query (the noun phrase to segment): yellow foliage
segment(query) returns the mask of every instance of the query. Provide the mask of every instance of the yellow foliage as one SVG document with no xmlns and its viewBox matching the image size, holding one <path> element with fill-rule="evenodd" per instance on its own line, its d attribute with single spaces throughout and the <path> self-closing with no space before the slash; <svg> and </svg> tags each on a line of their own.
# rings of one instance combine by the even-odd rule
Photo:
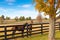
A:
<svg viewBox="0 0 60 40">
<path fill-rule="evenodd" d="M 46 12 L 49 13 L 50 11 L 50 7 L 46 7 Z"/>
<path fill-rule="evenodd" d="M 48 15 L 54 17 L 56 16 L 56 10 L 54 8 L 54 0 L 47 0 L 49 1 L 46 3 L 46 2 L 43 1 L 45 0 L 35 0 L 36 4 L 35 7 L 36 11 L 37 9 L 39 13 L 40 11 L 45 12 L 45 15 Z M 51 3 L 50 4 L 50 6 L 46 4 L 48 3 Z M 58 4 L 60 5 L 60 1 Z"/>
<path fill-rule="evenodd" d="M 36 3 L 35 8 L 37 10 L 40 12 L 41 11 L 43 11 L 46 5 L 46 4 L 42 2 L 40 3 Z"/>
<path fill-rule="evenodd" d="M 54 0 L 48 0 L 50 4 L 52 4 Z"/>
<path fill-rule="evenodd" d="M 40 4 L 36 4 L 35 8 L 36 10 L 40 8 Z"/>
<path fill-rule="evenodd" d="M 38 0 L 34 0 L 38 3 L 40 1 Z"/>
<path fill-rule="evenodd" d="M 43 2 L 43 0 L 35 0 L 36 4 L 37 3 Z"/>
</svg>

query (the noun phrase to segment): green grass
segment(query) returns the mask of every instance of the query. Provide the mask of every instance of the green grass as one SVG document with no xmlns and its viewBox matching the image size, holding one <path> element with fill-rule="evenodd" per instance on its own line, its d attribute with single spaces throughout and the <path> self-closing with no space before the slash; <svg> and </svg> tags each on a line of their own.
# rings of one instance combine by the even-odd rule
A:
<svg viewBox="0 0 60 40">
<path fill-rule="evenodd" d="M 37 35 L 33 35 L 33 36 L 26 38 L 28 37 L 20 38 L 14 39 L 17 40 L 48 40 L 48 34 L 42 34 L 44 35 L 38 34 Z M 56 40 L 60 40 L 60 32 L 56 32 L 55 36 Z"/>
<path fill-rule="evenodd" d="M 56 32 L 55 38 L 57 39 L 55 40 L 60 40 L 60 31 L 58 32 Z"/>
</svg>

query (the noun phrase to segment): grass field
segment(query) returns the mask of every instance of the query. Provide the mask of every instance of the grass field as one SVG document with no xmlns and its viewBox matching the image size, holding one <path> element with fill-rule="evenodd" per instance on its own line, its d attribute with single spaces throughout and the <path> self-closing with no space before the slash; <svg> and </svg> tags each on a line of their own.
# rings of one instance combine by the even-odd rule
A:
<svg viewBox="0 0 60 40">
<path fill-rule="evenodd" d="M 22 38 L 18 38 L 14 40 L 48 40 L 48 34 L 42 34 L 44 35 L 39 34 L 38 35 L 34 35 L 28 38 L 26 37 Z M 58 32 L 60 31 L 56 32 L 55 36 L 56 40 L 60 40 L 60 32 Z"/>
</svg>

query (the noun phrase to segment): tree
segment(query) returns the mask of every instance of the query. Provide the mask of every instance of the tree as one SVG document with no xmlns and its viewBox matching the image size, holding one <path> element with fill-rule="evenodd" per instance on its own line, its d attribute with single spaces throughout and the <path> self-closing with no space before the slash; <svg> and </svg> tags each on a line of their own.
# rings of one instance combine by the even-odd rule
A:
<svg viewBox="0 0 60 40">
<path fill-rule="evenodd" d="M 18 17 L 16 15 L 15 20 L 18 21 Z"/>
<path fill-rule="evenodd" d="M 3 24 L 5 19 L 3 14 L 0 18 L 1 25 L 2 24 Z"/>
<path fill-rule="evenodd" d="M 10 20 L 10 17 L 6 17 L 6 20 Z"/>
<path fill-rule="evenodd" d="M 29 20 L 31 20 L 31 17 L 29 17 Z"/>
<path fill-rule="evenodd" d="M 24 15 L 23 17 L 22 15 L 19 19 L 19 20 L 24 21 L 25 19 Z"/>
<path fill-rule="evenodd" d="M 5 19 L 3 14 L 1 17 L 3 20 Z"/>
<path fill-rule="evenodd" d="M 31 17 L 26 17 L 26 20 L 31 20 Z"/>
<path fill-rule="evenodd" d="M 22 20 L 25 20 L 25 18 L 26 17 L 22 16 Z"/>
<path fill-rule="evenodd" d="M 1 16 L 0 18 L 0 23 L 3 24 L 4 22 L 3 18 Z"/>
<path fill-rule="evenodd" d="M 27 18 L 26 16 L 26 20 L 29 20 L 28 16 Z"/>
<path fill-rule="evenodd" d="M 47 39 L 51 40 L 55 40 L 55 26 L 54 28 L 55 21 L 54 21 L 56 17 L 56 12 L 59 7 L 60 9 L 60 0 L 44 0 L 46 1 L 42 0 L 34 0 L 35 4 L 36 4 L 35 9 L 39 11 L 37 12 L 43 11 L 41 12 L 45 12 L 45 15 L 49 15 L 49 21 L 50 19 L 49 24 L 50 24 L 49 27 L 49 38 Z M 55 4 L 57 1 L 57 6 L 55 6 Z"/>
</svg>

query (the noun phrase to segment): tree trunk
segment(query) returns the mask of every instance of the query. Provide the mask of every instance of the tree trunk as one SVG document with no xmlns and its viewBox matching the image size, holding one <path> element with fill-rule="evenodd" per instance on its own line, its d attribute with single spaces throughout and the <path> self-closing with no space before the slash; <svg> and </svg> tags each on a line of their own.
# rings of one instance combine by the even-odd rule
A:
<svg viewBox="0 0 60 40">
<path fill-rule="evenodd" d="M 53 19 L 51 15 L 49 21 L 49 40 L 55 40 L 55 30 L 54 21 L 54 17 Z"/>
</svg>

